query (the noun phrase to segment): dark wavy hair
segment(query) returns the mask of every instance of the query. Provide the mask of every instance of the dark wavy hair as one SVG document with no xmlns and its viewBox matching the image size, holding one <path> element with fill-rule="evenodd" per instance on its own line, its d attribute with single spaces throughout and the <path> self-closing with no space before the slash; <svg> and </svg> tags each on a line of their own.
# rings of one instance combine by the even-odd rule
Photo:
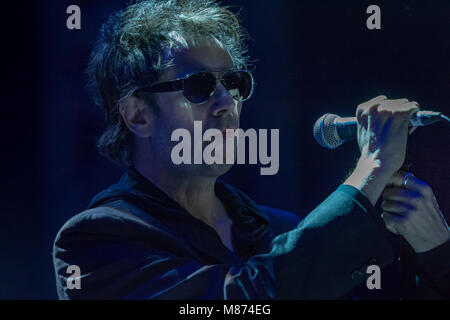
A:
<svg viewBox="0 0 450 320">
<path fill-rule="evenodd" d="M 97 141 L 97 146 L 102 154 L 117 164 L 126 167 L 132 164 L 133 154 L 133 134 L 127 127 L 120 114 L 119 109 L 121 102 L 133 94 L 134 90 L 157 80 L 161 71 L 170 65 L 172 61 L 163 61 L 163 50 L 175 48 L 188 38 L 209 37 L 217 39 L 227 48 L 236 67 L 245 69 L 249 62 L 244 41 L 246 34 L 237 17 L 228 7 L 222 6 L 213 0 L 148 0 L 137 2 L 114 14 L 102 26 L 86 71 L 88 78 L 88 86 L 93 95 L 96 104 L 100 105 L 105 113 L 106 127 Z M 159 109 L 151 96 L 145 95 L 146 101 L 156 113 Z"/>
</svg>

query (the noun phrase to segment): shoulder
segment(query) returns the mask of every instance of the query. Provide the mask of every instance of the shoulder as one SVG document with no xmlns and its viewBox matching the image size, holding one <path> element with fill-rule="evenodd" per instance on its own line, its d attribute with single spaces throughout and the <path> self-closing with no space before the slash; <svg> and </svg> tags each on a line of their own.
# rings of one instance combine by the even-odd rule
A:
<svg viewBox="0 0 450 320">
<path fill-rule="evenodd" d="M 302 218 L 298 215 L 294 213 L 285 210 L 279 209 L 274 208 L 262 205 L 258 205 L 258 207 L 263 213 L 268 220 L 269 221 L 269 225 L 276 235 L 282 233 L 289 231 L 293 229 L 301 222 Z"/>
<path fill-rule="evenodd" d="M 132 229 L 140 228 L 151 227 L 148 223 L 128 212 L 115 208 L 105 206 L 103 207 L 98 207 L 86 210 L 70 218 L 60 229 L 56 238 L 74 233 L 79 235 L 83 233 L 108 234 L 114 233 L 118 235 L 129 232 L 128 228 L 134 228 Z"/>
<path fill-rule="evenodd" d="M 116 208 L 103 206 L 86 210 L 69 219 L 59 230 L 55 238 L 53 245 L 53 249 L 54 257 L 61 256 L 62 253 L 68 254 L 69 252 L 74 254 L 93 247 L 110 247 L 119 244 L 137 244 L 156 245 L 163 239 L 168 243 L 173 243 L 175 238 L 173 233 L 169 230 L 149 217 L 145 219 L 129 212 Z"/>
<path fill-rule="evenodd" d="M 132 264 L 138 263 L 152 256 L 178 254 L 187 254 L 183 242 L 166 229 L 152 223 L 151 219 L 143 219 L 131 213 L 115 208 L 104 206 L 86 210 L 69 219 L 58 231 L 53 244 L 53 261 L 57 282 L 59 296 L 64 297 L 63 289 L 68 276 L 66 272 L 67 268 L 72 265 L 78 266 L 82 270 L 83 276 L 93 280 L 85 279 L 84 283 L 104 278 L 103 271 L 107 274 L 113 272 L 118 272 L 124 268 L 132 268 Z"/>
</svg>

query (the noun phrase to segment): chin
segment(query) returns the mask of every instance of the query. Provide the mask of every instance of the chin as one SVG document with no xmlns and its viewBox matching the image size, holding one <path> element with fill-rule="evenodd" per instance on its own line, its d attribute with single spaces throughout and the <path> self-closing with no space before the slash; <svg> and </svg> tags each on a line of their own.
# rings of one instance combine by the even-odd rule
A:
<svg viewBox="0 0 450 320">
<path fill-rule="evenodd" d="M 203 167 L 200 169 L 202 173 L 209 176 L 218 178 L 219 177 L 227 173 L 233 166 L 232 164 L 216 164 L 208 165 L 204 164 L 200 166 Z"/>
<path fill-rule="evenodd" d="M 217 178 L 227 173 L 233 166 L 232 164 L 213 164 L 211 165 L 203 164 L 201 165 L 196 165 L 191 168 L 192 169 L 190 173 L 192 175 L 200 175 L 209 177 L 213 178 Z"/>
<path fill-rule="evenodd" d="M 217 178 L 227 173 L 233 166 L 233 164 L 215 164 L 209 165 L 204 163 L 195 165 L 191 164 L 173 165 L 173 171 L 179 172 L 176 174 L 186 177 L 192 177 L 192 178 L 201 176 L 206 177 L 213 178 Z"/>
</svg>

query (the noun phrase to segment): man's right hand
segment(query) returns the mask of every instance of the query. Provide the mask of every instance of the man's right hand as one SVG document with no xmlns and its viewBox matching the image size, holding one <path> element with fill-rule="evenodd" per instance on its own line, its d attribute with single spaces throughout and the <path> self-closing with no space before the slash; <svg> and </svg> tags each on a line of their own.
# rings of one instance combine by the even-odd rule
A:
<svg viewBox="0 0 450 320">
<path fill-rule="evenodd" d="M 390 100 L 385 96 L 380 96 L 359 105 L 356 112 L 358 124 L 358 142 L 361 153 L 361 156 L 354 171 L 344 184 L 351 185 L 363 192 L 372 204 L 375 204 L 392 175 L 401 168 L 405 159 L 409 123 L 413 114 L 419 110 L 418 104 L 405 99 Z"/>
<path fill-rule="evenodd" d="M 408 128 L 412 115 L 419 110 L 417 102 L 411 102 L 406 99 L 388 100 L 386 96 L 379 96 L 358 106 L 356 113 L 358 124 L 358 142 L 361 153 L 361 157 L 378 161 L 380 166 L 390 177 L 402 167 L 405 159 L 407 139 L 408 137 Z"/>
</svg>

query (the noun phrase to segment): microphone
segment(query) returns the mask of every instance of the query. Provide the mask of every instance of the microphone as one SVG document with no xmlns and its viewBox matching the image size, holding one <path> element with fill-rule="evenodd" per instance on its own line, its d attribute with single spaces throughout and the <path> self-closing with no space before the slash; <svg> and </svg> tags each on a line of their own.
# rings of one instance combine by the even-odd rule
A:
<svg viewBox="0 0 450 320">
<path fill-rule="evenodd" d="M 313 131 L 315 140 L 322 146 L 331 149 L 335 149 L 347 141 L 352 140 L 357 138 L 357 117 L 346 117 L 344 118 L 334 114 L 325 114 L 316 121 Z M 442 113 L 431 111 L 417 111 L 410 121 L 410 126 L 426 126 L 444 119 Z"/>
</svg>

